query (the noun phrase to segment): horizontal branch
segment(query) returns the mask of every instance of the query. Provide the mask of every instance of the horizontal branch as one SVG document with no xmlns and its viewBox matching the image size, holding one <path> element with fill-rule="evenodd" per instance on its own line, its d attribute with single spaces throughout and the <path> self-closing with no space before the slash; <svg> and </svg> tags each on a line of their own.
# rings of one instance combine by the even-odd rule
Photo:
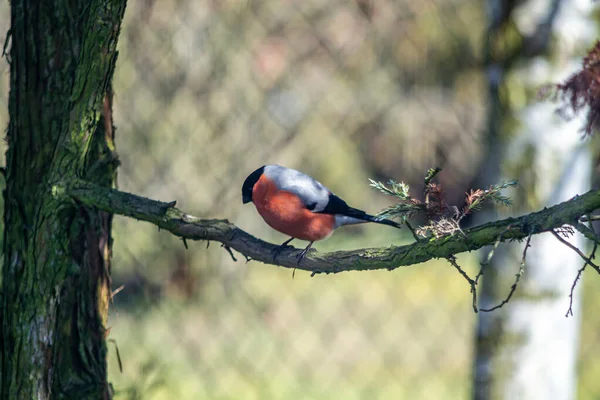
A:
<svg viewBox="0 0 600 400">
<path fill-rule="evenodd" d="M 340 251 L 328 253 L 309 252 L 299 265 L 297 261 L 298 249 L 284 248 L 274 261 L 271 253 L 277 246 L 254 237 L 226 220 L 197 218 L 183 212 L 175 207 L 175 202 L 167 203 L 157 201 L 113 189 L 106 189 L 84 181 L 77 181 L 67 184 L 57 185 L 52 188 L 54 195 L 66 199 L 71 198 L 82 204 L 109 212 L 149 222 L 184 239 L 217 241 L 253 260 L 289 268 L 296 268 L 317 273 L 334 273 L 353 270 L 364 270 L 393 269 L 420 263 L 437 258 L 446 258 L 459 253 L 475 250 L 487 245 L 492 245 L 499 240 L 504 241 L 519 240 L 569 224 L 576 224 L 578 218 L 600 208 L 600 190 L 592 191 L 552 207 L 517 218 L 510 218 L 477 226 L 460 233 L 435 239 L 424 239 L 408 245 L 361 249 L 352 251 Z"/>
</svg>

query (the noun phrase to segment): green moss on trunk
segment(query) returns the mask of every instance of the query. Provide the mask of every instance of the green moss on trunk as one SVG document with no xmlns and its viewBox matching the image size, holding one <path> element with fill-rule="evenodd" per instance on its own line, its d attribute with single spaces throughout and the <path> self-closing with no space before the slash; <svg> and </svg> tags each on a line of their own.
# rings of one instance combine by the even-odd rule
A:
<svg viewBox="0 0 600 400">
<path fill-rule="evenodd" d="M 117 57 L 116 46 L 126 2 L 122 0 L 36 2 L 24 0 L 12 0 L 11 5 L 11 31 L 8 148 L 6 157 L 5 224 L 1 334 L 2 352 L 0 398 L 109 398 L 111 393 L 106 378 L 106 320 L 110 290 L 111 218 L 109 214 L 51 196 L 52 183 L 67 178 L 86 178 L 104 187 L 112 187 L 116 173 L 112 125 L 110 85 Z"/>
</svg>

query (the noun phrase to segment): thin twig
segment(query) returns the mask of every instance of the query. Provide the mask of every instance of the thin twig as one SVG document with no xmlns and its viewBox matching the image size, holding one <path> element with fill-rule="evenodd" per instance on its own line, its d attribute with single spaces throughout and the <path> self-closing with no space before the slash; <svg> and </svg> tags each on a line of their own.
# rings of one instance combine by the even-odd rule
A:
<svg viewBox="0 0 600 400">
<path fill-rule="evenodd" d="M 497 249 L 502 240 L 504 234 L 509 231 L 512 226 L 508 225 L 504 232 L 499 235 L 494 244 L 492 248 L 489 252 L 487 256 L 485 261 L 480 263 L 480 269 L 478 273 L 475 278 L 475 284 L 477 285 L 482 275 L 483 277 L 484 269 L 487 265 L 488 266 L 492 259 L 496 249 Z"/>
<path fill-rule="evenodd" d="M 118 287 L 118 288 L 113 291 L 112 292 L 110 296 L 111 300 L 113 298 L 121 291 L 125 288 L 125 285 L 123 284 Z"/>
<path fill-rule="evenodd" d="M 418 241 L 422 239 L 416 234 L 416 233 L 414 229 L 411 224 L 407 221 L 405 220 L 404 222 L 407 227 L 412 234 L 415 240 Z"/>
<path fill-rule="evenodd" d="M 570 293 L 569 296 L 569 306 L 567 311 L 565 315 L 565 317 L 573 316 L 573 312 L 572 308 L 573 304 L 573 298 L 574 290 L 581 276 L 588 264 L 586 261 L 583 266 L 579 269 L 571 287 Z"/>
<path fill-rule="evenodd" d="M 510 291 L 507 297 L 499 304 L 489 309 L 479 309 L 483 312 L 489 312 L 493 311 L 502 307 L 509 302 L 518 285 L 520 279 L 524 272 L 525 268 L 525 263 L 526 259 L 527 251 L 530 246 L 530 242 L 532 237 L 531 233 L 527 239 L 523 253 L 519 270 L 516 275 L 515 281 L 511 287 Z"/>
<path fill-rule="evenodd" d="M 116 353 L 119 370 L 122 374 L 123 372 L 123 368 L 119 350 L 115 339 L 109 339 L 106 341 L 111 342 L 114 344 Z"/>
<path fill-rule="evenodd" d="M 470 278 L 466 272 L 458 265 L 454 256 L 447 257 L 447 259 L 459 272 L 467 281 L 471 287 L 472 299 L 472 306 L 475 313 L 478 313 L 477 300 L 476 281 Z"/>
<path fill-rule="evenodd" d="M 573 312 L 572 308 L 573 304 L 573 297 L 574 291 L 576 286 L 587 266 L 590 263 L 586 260 L 583 266 L 579 269 L 571 287 L 569 297 L 569 307 L 564 317 L 569 317 L 569 315 L 573 316 Z M 594 241 L 593 248 L 588 259 L 591 260 L 595 258 L 595 254 L 598 246 L 598 242 Z M 597 235 L 593 228 L 593 224 L 591 230 L 592 234 Z"/>
<path fill-rule="evenodd" d="M 483 275 L 484 271 L 484 268 L 488 266 L 492 259 L 495 252 L 501 241 L 501 237 L 498 237 L 492 248 L 489 252 L 487 256 L 485 261 L 480 263 L 480 268 L 475 278 L 475 283 L 477 284 L 479 280 Z"/>
<path fill-rule="evenodd" d="M 591 266 L 600 274 L 600 267 L 591 261 L 591 259 L 589 258 L 576 247 L 564 239 L 557 233 L 553 230 L 549 231 L 561 242 L 576 252 L 585 262 Z"/>
<path fill-rule="evenodd" d="M 118 321 L 119 319 L 119 313 L 114 301 L 114 297 L 121 291 L 125 288 L 125 285 L 123 284 L 118 287 L 118 288 L 111 292 L 110 297 L 110 302 L 115 311 L 116 320 Z"/>
<path fill-rule="evenodd" d="M 579 269 L 571 287 L 571 288 L 569 296 L 569 307 L 565 315 L 565 317 L 573 316 L 573 312 L 572 308 L 573 304 L 573 296 L 575 288 L 582 275 L 586 268 L 589 263 L 585 261 L 583 266 Z M 595 242 L 594 241 L 594 246 L 590 256 L 590 259 L 594 258 L 597 247 L 597 243 Z"/>
<path fill-rule="evenodd" d="M 230 247 L 224 244 L 222 244 L 221 247 L 225 249 L 229 254 L 235 263 L 237 260 L 234 255 Z"/>
</svg>

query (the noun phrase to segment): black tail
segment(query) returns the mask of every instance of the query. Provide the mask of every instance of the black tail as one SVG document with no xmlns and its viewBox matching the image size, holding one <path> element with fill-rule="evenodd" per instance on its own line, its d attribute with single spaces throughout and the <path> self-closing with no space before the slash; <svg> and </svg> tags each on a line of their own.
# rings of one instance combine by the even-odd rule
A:
<svg viewBox="0 0 600 400">
<path fill-rule="evenodd" d="M 329 200 L 325 208 L 318 212 L 322 213 L 333 214 L 339 214 L 369 222 L 377 223 L 390 226 L 401 229 L 402 225 L 387 219 L 381 218 L 368 214 L 361 210 L 348 206 L 347 203 L 338 197 L 331 193 L 329 195 Z"/>
<path fill-rule="evenodd" d="M 399 229 L 402 228 L 402 225 L 394 221 L 387 219 L 381 218 L 368 214 L 361 210 L 350 207 L 349 206 L 344 215 L 355 218 L 370 222 L 391 226 Z"/>
</svg>

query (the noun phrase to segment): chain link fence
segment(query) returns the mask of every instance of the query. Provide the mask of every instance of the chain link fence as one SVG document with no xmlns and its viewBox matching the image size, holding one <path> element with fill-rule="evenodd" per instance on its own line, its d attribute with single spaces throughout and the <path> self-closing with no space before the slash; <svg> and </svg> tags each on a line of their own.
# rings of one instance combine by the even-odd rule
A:
<svg viewBox="0 0 600 400">
<path fill-rule="evenodd" d="M 196 216 L 228 219 L 254 235 L 276 243 L 286 239 L 266 226 L 252 206 L 241 205 L 241 183 L 250 172 L 263 164 L 276 163 L 297 168 L 318 178 L 352 205 L 374 213 L 391 203 L 369 187 L 367 178 L 404 180 L 419 192 L 425 170 L 436 165 L 445 168 L 440 178 L 450 197 L 458 202 L 474 177 L 480 160 L 484 130 L 486 81 L 481 69 L 485 17 L 482 3 L 470 0 L 432 1 L 385 0 L 231 1 L 129 0 L 119 44 L 120 52 L 114 84 L 116 137 L 121 163 L 118 188 L 162 201 L 177 200 L 179 207 Z M 470 395 L 474 320 L 469 287 L 450 265 L 439 261 L 391 272 L 348 273 L 315 277 L 238 258 L 236 263 L 217 243 L 184 243 L 148 224 L 116 217 L 114 228 L 113 286 L 116 292 L 110 318 L 110 336 L 117 344 L 123 369 L 119 369 L 117 353 L 111 344 L 109 358 L 110 378 L 118 399 L 398 399 L 464 399 Z M 592 398 L 600 389 L 594 377 L 600 366 L 596 336 L 600 323 L 593 311 L 600 298 L 587 278 L 581 347 L 579 398 Z M 408 243 L 407 233 L 380 226 L 347 227 L 314 247 L 326 251 Z M 0 125 L 7 126 L 8 65 L 0 63 Z M 0 26 L 8 27 L 8 3 L 0 4 Z M 462 265 L 477 265 L 475 255 L 464 255 Z"/>
</svg>

